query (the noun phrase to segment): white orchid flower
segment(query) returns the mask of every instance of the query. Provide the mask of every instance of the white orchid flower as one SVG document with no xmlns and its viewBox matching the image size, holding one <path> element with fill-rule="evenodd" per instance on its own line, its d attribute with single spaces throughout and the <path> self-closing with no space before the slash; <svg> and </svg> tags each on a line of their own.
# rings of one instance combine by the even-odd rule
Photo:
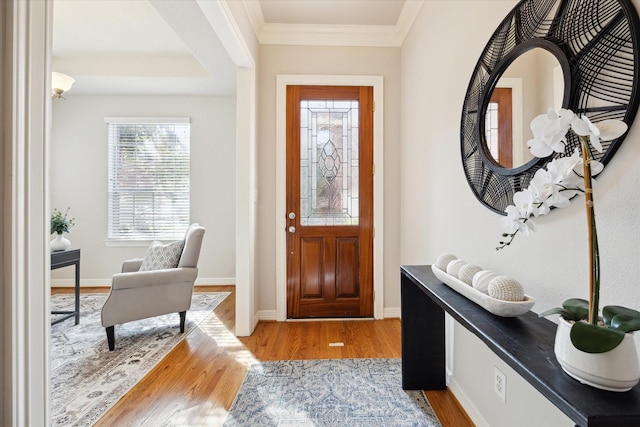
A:
<svg viewBox="0 0 640 427">
<path fill-rule="evenodd" d="M 533 194 L 529 189 L 525 189 L 514 194 L 513 199 L 514 204 L 508 206 L 505 210 L 507 216 L 503 219 L 503 223 L 506 229 L 511 233 L 518 231 L 528 236 L 530 231 L 535 231 L 536 227 L 534 222 L 530 218 L 535 210 L 537 203 Z"/>
<path fill-rule="evenodd" d="M 571 156 L 557 158 L 547 164 L 547 170 L 553 175 L 554 183 L 560 183 L 571 177 L 573 174 L 574 169 L 582 164 L 582 159 L 578 150 L 575 150 Z"/>
<path fill-rule="evenodd" d="M 600 139 L 603 141 L 610 141 L 614 139 L 618 138 L 624 134 L 627 130 L 628 126 L 624 121 L 618 120 L 608 119 L 595 123 L 595 126 L 599 129 L 600 133 Z"/>
<path fill-rule="evenodd" d="M 601 121 L 594 124 L 587 117 L 583 115 L 581 119 L 575 118 L 571 123 L 571 128 L 577 135 L 584 136 L 589 136 L 590 144 L 600 153 L 602 153 L 603 149 L 600 141 L 609 141 L 617 138 L 621 136 L 627 131 L 628 127 L 623 121 L 610 119 Z"/>
<path fill-rule="evenodd" d="M 509 205 L 505 210 L 507 216 L 502 218 L 503 226 L 508 233 L 514 233 L 518 231 L 528 236 L 530 231 L 535 231 L 536 229 L 535 223 L 531 220 L 527 218 L 523 218 L 520 213 L 520 210 L 514 205 Z"/>
<path fill-rule="evenodd" d="M 583 153 L 577 148 L 571 156 L 557 158 L 548 163 L 546 168 L 537 170 L 527 188 L 513 194 L 513 205 L 507 206 L 503 223 L 508 232 L 502 235 L 508 240 L 500 242 L 499 250 L 510 245 L 517 233 L 527 235 L 536 229 L 536 225 L 532 220 L 533 216 L 537 217 L 549 213 L 552 207 L 562 208 L 568 206 L 572 198 L 579 193 L 584 193 L 589 184 L 583 177 L 584 171 L 583 162 L 588 160 L 591 175 L 595 176 L 603 170 L 603 164 L 591 158 L 590 153 Z M 557 112 L 551 110 L 534 118 L 531 123 L 531 128 L 534 138 L 527 142 L 532 154 L 539 158 L 546 158 L 555 152 L 564 154 L 567 134 L 571 129 L 583 142 L 588 137 L 591 145 L 599 152 L 604 151 L 600 141 L 608 141 L 621 137 L 629 127 L 621 120 L 604 120 L 594 124 L 584 115 L 579 119 L 571 110 L 561 109 Z"/>
<path fill-rule="evenodd" d="M 549 165 L 548 169 L 541 169 L 537 171 L 530 183 L 529 190 L 535 194 L 539 201 L 537 211 L 533 214 L 537 216 L 547 214 L 552 206 L 561 208 L 568 206 L 570 202 L 570 198 L 576 194 L 575 190 L 566 190 L 563 185 L 566 178 L 565 165 L 569 162 L 557 162 L 563 159 L 557 159 Z M 571 168 L 568 173 L 573 173 Z"/>
<path fill-rule="evenodd" d="M 571 128 L 577 135 L 582 136 L 588 136 L 591 144 L 600 154 L 603 150 L 600 141 L 600 130 L 587 117 L 583 115 L 582 118 L 574 118 L 571 123 Z"/>
<path fill-rule="evenodd" d="M 553 175 L 544 169 L 539 169 L 530 182 L 528 189 L 533 195 L 536 200 L 537 200 L 536 207 L 533 213 L 536 217 L 542 215 L 546 215 L 550 210 L 551 206 L 548 201 L 557 199 L 554 195 L 558 192 Z"/>
<path fill-rule="evenodd" d="M 564 152 L 566 140 L 566 135 L 570 127 L 575 115 L 571 110 L 561 109 L 557 112 L 551 109 L 545 114 L 539 115 L 533 119 L 530 126 L 534 137 L 526 143 L 530 148 L 531 153 L 535 156 L 541 158 L 547 157 L 554 152 L 560 153 Z"/>
<path fill-rule="evenodd" d="M 528 189 L 526 189 L 515 193 L 513 200 L 515 206 L 519 209 L 522 218 L 527 218 L 534 214 L 536 206 L 539 201 L 535 196 L 533 192 Z"/>
<path fill-rule="evenodd" d="M 604 165 L 600 162 L 592 159 L 589 162 L 591 170 L 591 173 L 592 177 L 598 175 L 604 169 Z"/>
</svg>

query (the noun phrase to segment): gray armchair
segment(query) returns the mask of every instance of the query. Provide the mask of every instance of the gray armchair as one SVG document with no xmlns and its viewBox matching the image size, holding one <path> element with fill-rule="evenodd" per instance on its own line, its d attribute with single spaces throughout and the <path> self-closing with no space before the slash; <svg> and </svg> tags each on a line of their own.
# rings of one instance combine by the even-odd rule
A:
<svg viewBox="0 0 640 427">
<path fill-rule="evenodd" d="M 113 275 L 111 291 L 101 311 L 102 325 L 106 330 L 109 351 L 113 351 L 115 347 L 115 325 L 170 313 L 179 313 L 180 319 L 180 333 L 184 332 L 186 312 L 190 307 L 194 282 L 198 274 L 197 265 L 205 229 L 197 224 L 191 224 L 185 235 L 184 244 L 177 267 L 146 271 L 140 271 L 144 259 L 137 259 L 124 261 L 121 273 Z"/>
</svg>

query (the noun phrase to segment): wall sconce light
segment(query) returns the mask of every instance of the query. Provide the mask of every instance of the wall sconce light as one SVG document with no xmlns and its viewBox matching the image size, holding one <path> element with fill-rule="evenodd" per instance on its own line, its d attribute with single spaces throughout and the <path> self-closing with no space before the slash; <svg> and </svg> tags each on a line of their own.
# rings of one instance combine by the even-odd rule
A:
<svg viewBox="0 0 640 427">
<path fill-rule="evenodd" d="M 52 72 L 52 96 L 54 99 L 59 98 L 66 99 L 61 95 L 67 91 L 71 88 L 75 80 L 71 77 L 67 75 L 60 73 L 56 72 Z"/>
</svg>

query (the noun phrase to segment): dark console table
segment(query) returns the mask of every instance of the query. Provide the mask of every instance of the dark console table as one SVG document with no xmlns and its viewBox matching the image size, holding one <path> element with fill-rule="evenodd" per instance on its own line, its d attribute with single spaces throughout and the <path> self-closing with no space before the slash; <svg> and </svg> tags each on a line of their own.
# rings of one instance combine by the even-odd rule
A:
<svg viewBox="0 0 640 427">
<path fill-rule="evenodd" d="M 67 249 L 69 250 L 51 252 L 51 270 L 68 266 L 75 265 L 75 309 L 72 311 L 52 311 L 51 314 L 60 315 L 65 315 L 52 321 L 51 325 L 58 323 L 75 316 L 75 324 L 78 325 L 80 318 L 80 249 Z"/>
<path fill-rule="evenodd" d="M 566 375 L 556 360 L 553 349 L 556 327 L 555 323 L 529 312 L 519 317 L 504 318 L 491 314 L 445 285 L 434 276 L 430 266 L 402 266 L 401 270 L 402 314 L 402 378 L 403 388 L 409 390 L 424 390 L 445 389 L 445 311 L 459 323 L 478 337 L 498 356 L 579 426 L 610 426 L 623 427 L 640 426 L 640 384 L 628 392 L 622 393 L 604 391 L 584 385 Z"/>
</svg>

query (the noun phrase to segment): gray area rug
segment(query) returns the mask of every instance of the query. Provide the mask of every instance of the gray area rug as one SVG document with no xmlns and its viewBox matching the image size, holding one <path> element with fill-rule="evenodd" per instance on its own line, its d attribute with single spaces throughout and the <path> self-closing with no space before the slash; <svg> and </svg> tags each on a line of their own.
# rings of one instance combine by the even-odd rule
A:
<svg viewBox="0 0 640 427">
<path fill-rule="evenodd" d="M 184 334 L 179 333 L 179 317 L 177 313 L 116 325 L 116 348 L 112 353 L 108 349 L 105 330 L 101 325 L 100 312 L 108 294 L 82 294 L 80 324 L 74 326 L 74 318 L 68 319 L 51 327 L 51 409 L 53 426 L 91 426 L 158 363 L 174 347 L 192 331 L 228 296 L 229 292 L 193 293 L 191 309 L 187 313 Z M 74 294 L 52 295 L 52 310 L 73 310 Z"/>
<path fill-rule="evenodd" d="M 402 391 L 401 380 L 401 359 L 343 359 L 338 360 L 306 360 L 265 362 L 252 365 L 230 410 L 223 426 L 250 426 L 305 427 L 310 426 L 335 427 L 442 426 L 422 391 Z"/>
</svg>

